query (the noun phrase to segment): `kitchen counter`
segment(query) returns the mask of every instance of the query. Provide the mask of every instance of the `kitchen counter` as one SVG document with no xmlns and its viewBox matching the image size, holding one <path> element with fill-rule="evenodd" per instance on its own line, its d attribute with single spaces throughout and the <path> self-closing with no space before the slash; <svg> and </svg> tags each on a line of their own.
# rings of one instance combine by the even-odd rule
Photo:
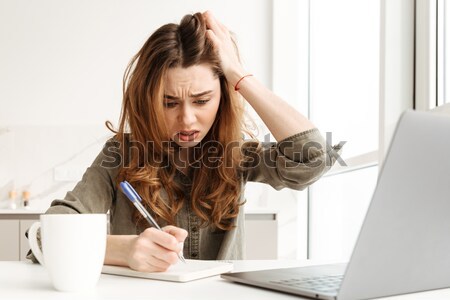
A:
<svg viewBox="0 0 450 300">
<path fill-rule="evenodd" d="M 44 213 L 45 211 L 46 210 L 28 209 L 21 208 L 17 209 L 0 209 L 0 220 L 11 219 L 39 219 L 39 215 Z"/>
</svg>

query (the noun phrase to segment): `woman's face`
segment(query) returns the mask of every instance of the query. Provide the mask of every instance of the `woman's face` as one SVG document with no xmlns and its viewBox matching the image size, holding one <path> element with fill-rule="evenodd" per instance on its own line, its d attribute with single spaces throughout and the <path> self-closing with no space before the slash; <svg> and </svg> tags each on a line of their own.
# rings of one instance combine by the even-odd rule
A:
<svg viewBox="0 0 450 300">
<path fill-rule="evenodd" d="M 169 69 L 164 82 L 164 107 L 165 117 L 169 130 L 170 138 L 182 147 L 192 147 L 197 145 L 206 135 L 210 129 L 216 117 L 220 101 L 220 95 L 221 95 L 219 78 L 214 75 L 210 66 L 205 64 L 183 68 L 179 67 Z"/>
</svg>

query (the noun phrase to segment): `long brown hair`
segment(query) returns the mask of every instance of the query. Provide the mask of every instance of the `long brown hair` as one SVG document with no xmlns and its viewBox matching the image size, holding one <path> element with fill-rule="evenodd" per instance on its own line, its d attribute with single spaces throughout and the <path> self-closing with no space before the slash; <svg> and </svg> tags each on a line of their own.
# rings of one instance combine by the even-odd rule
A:
<svg viewBox="0 0 450 300">
<path fill-rule="evenodd" d="M 206 37 L 206 25 L 201 13 L 184 16 L 180 24 L 166 24 L 155 31 L 131 61 L 126 70 L 123 83 L 124 94 L 120 122 L 115 138 L 120 142 L 124 164 L 119 173 L 117 184 L 124 179 L 131 183 L 142 197 L 144 206 L 147 206 L 157 219 L 168 224 L 175 224 L 175 217 L 184 204 L 189 206 L 202 221 L 202 225 L 213 225 L 222 230 L 229 230 L 234 227 L 232 221 L 238 214 L 240 205 L 241 183 L 239 176 L 239 166 L 244 158 L 239 148 L 242 142 L 242 134 L 245 130 L 243 120 L 243 100 L 227 81 L 220 67 L 220 60 L 211 43 Z M 164 77 L 168 69 L 178 67 L 184 68 L 207 63 L 220 81 L 221 97 L 216 119 L 207 135 L 196 149 L 197 157 L 197 165 L 193 169 L 192 189 L 190 196 L 190 204 L 186 201 L 182 185 L 174 180 L 176 172 L 173 162 L 173 156 L 176 150 L 168 141 L 169 137 L 163 114 Z M 138 225 L 142 225 L 142 218 L 137 211 L 133 217 Z"/>
</svg>

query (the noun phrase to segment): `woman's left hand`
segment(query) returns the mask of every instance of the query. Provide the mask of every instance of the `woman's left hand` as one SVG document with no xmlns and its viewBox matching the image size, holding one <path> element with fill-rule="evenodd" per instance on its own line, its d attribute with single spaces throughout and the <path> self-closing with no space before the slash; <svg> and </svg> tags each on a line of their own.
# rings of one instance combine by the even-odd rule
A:
<svg viewBox="0 0 450 300">
<path fill-rule="evenodd" d="M 207 30 L 206 35 L 212 42 L 219 55 L 221 62 L 221 66 L 225 76 L 230 83 L 235 85 L 238 79 L 244 74 L 243 69 L 238 57 L 237 48 L 232 38 L 228 29 L 214 17 L 212 13 L 208 11 L 203 13 L 206 22 Z"/>
</svg>

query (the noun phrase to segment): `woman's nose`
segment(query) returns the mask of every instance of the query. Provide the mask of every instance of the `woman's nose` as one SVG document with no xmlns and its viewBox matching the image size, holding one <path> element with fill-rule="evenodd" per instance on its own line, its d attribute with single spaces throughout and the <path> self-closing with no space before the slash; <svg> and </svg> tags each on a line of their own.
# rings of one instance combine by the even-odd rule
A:
<svg viewBox="0 0 450 300">
<path fill-rule="evenodd" d="M 195 123 L 196 119 L 195 110 L 191 107 L 188 105 L 184 105 L 182 111 L 181 109 L 180 117 L 179 115 L 180 121 L 184 126 L 188 127 Z M 187 129 L 191 129 L 189 128 L 184 128 Z"/>
</svg>

